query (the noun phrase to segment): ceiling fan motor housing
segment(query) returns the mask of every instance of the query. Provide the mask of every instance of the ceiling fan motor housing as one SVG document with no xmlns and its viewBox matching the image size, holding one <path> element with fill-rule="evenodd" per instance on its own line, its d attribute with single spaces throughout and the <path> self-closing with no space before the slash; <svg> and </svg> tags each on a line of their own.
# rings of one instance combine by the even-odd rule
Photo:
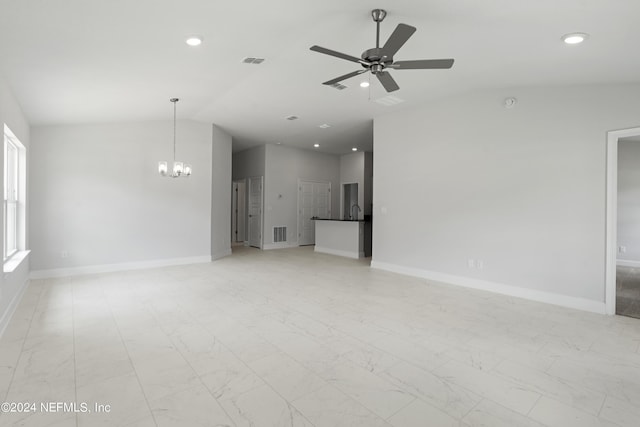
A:
<svg viewBox="0 0 640 427">
<path fill-rule="evenodd" d="M 366 50 L 362 53 L 361 58 L 365 61 L 372 65 L 361 64 L 365 68 L 371 68 L 371 70 L 374 74 L 389 65 L 393 64 L 393 58 L 388 56 L 384 54 L 382 48 L 374 48 Z"/>
</svg>

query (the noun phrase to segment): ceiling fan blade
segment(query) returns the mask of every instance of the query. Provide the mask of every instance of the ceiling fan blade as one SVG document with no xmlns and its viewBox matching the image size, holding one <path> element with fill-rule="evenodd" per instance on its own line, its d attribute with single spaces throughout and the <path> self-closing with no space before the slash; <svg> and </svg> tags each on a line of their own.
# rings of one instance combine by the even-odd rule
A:
<svg viewBox="0 0 640 427">
<path fill-rule="evenodd" d="M 384 71 L 382 72 L 375 73 L 378 79 L 387 92 L 391 92 L 395 91 L 399 89 L 399 87 L 395 81 L 389 73 Z"/>
<path fill-rule="evenodd" d="M 366 69 L 362 69 L 357 71 L 346 74 L 323 83 L 325 85 L 332 85 L 339 82 L 355 76 L 363 73 L 369 70 Z"/>
<path fill-rule="evenodd" d="M 382 48 L 383 52 L 391 59 L 397 52 L 406 42 L 413 34 L 416 30 L 416 28 L 405 24 L 400 23 L 396 28 L 385 44 Z"/>
<path fill-rule="evenodd" d="M 453 65 L 455 59 L 433 59 L 429 60 L 423 60 L 401 61 L 394 62 L 389 68 L 400 70 L 407 69 L 450 69 Z"/>
<path fill-rule="evenodd" d="M 366 65 L 370 65 L 368 62 L 356 57 L 328 49 L 315 45 L 310 48 L 310 50 L 325 54 L 353 62 L 360 63 Z"/>
</svg>

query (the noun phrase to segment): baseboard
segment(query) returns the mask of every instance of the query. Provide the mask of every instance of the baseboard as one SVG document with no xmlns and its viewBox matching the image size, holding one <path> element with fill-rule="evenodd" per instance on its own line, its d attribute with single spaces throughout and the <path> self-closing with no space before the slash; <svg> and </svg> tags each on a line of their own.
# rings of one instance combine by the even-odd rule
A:
<svg viewBox="0 0 640 427">
<path fill-rule="evenodd" d="M 122 271 L 146 269 L 170 266 L 184 265 L 202 263 L 211 263 L 212 257 L 208 255 L 194 257 L 167 259 L 153 260 L 127 263 L 109 264 L 75 267 L 44 270 L 35 270 L 30 272 L 30 279 L 41 279 L 73 276 L 114 272 Z"/>
<path fill-rule="evenodd" d="M 19 290 L 14 296 L 7 308 L 0 319 L 0 338 L 2 337 L 8 325 L 20 302 L 27 288 L 29 283 L 29 279 L 26 279 Z"/>
<path fill-rule="evenodd" d="M 299 246 L 297 242 L 279 242 L 277 243 L 266 243 L 264 244 L 262 249 L 264 250 L 281 249 L 297 247 Z"/>
<path fill-rule="evenodd" d="M 364 252 L 355 252 L 338 250 L 330 248 L 327 248 L 316 245 L 314 249 L 315 253 L 316 252 L 322 253 L 350 258 L 355 259 L 364 258 Z"/>
<path fill-rule="evenodd" d="M 410 276 L 422 278 L 443 283 L 496 293 L 529 300 L 575 309 L 602 314 L 606 314 L 606 308 L 605 303 L 591 300 L 524 288 L 492 282 L 484 280 L 459 276 L 402 266 L 394 264 L 376 261 L 371 261 L 371 268 L 383 270 Z"/>
<path fill-rule="evenodd" d="M 632 267 L 640 268 L 640 261 L 628 260 L 618 259 L 617 258 L 616 263 L 617 266 Z"/>
<path fill-rule="evenodd" d="M 229 256 L 232 254 L 232 249 L 230 248 L 216 253 L 211 255 L 211 261 L 214 261 L 220 259 L 224 257 Z"/>
</svg>

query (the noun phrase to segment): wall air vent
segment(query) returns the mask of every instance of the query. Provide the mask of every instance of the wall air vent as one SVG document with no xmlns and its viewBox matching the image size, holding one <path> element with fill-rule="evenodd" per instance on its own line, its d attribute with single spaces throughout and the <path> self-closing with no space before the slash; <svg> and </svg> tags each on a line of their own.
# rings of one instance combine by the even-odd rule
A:
<svg viewBox="0 0 640 427">
<path fill-rule="evenodd" d="M 299 119 L 298 118 L 297 116 L 293 115 L 289 116 L 284 119 L 291 121 Z"/>
<path fill-rule="evenodd" d="M 395 96 L 389 95 L 374 101 L 378 103 L 385 106 L 391 106 L 399 104 L 405 101 Z"/>
<path fill-rule="evenodd" d="M 347 88 L 347 86 L 339 83 L 335 83 L 331 85 L 329 85 L 329 86 L 336 89 L 341 90 L 343 90 Z"/>
<path fill-rule="evenodd" d="M 246 57 L 241 61 L 244 63 L 251 64 L 255 64 L 257 65 L 262 63 L 266 59 L 262 58 L 250 57 Z"/>
<path fill-rule="evenodd" d="M 285 226 L 281 226 L 279 227 L 273 227 L 273 243 L 284 242 L 288 241 L 287 240 L 287 227 Z"/>
</svg>

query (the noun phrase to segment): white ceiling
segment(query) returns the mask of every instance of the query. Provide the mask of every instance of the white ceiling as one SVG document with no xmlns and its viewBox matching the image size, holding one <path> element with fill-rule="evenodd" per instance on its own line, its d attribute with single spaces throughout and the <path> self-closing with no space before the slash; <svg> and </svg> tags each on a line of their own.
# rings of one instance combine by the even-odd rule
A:
<svg viewBox="0 0 640 427">
<path fill-rule="evenodd" d="M 0 73 L 6 78 L 32 125 L 95 123 L 172 119 L 171 97 L 181 97 L 178 109 L 179 118 L 216 123 L 233 135 L 235 149 L 275 142 L 307 148 L 319 141 L 324 152 L 345 153 L 353 146 L 372 149 L 372 118 L 464 91 L 516 86 L 638 82 L 640 78 L 640 56 L 637 51 L 640 40 L 640 2 L 636 0 L 378 0 L 326 0 L 319 2 L 295 0 L 254 1 L 169 0 L 0 0 Z M 387 95 L 376 80 L 368 90 L 357 86 L 368 74 L 343 82 L 350 87 L 342 92 L 320 84 L 324 81 L 358 69 L 358 65 L 308 50 L 314 44 L 357 56 L 375 44 L 375 26 L 369 14 L 372 8 L 385 8 L 389 13 L 382 25 L 381 44 L 400 21 L 419 29 L 396 56 L 395 60 L 455 57 L 453 70 L 396 70 L 391 72 L 402 89 L 393 94 L 406 102 L 389 108 L 372 101 Z M 590 33 L 590 39 L 580 46 L 566 46 L 559 37 L 574 30 Z M 196 33 L 204 36 L 204 45 L 194 48 L 184 44 L 185 36 Z M 247 55 L 267 58 L 262 65 L 248 65 L 240 62 Z M 283 119 L 291 114 L 301 117 L 296 122 Z M 316 127 L 324 122 L 332 125 L 328 130 Z"/>
</svg>

